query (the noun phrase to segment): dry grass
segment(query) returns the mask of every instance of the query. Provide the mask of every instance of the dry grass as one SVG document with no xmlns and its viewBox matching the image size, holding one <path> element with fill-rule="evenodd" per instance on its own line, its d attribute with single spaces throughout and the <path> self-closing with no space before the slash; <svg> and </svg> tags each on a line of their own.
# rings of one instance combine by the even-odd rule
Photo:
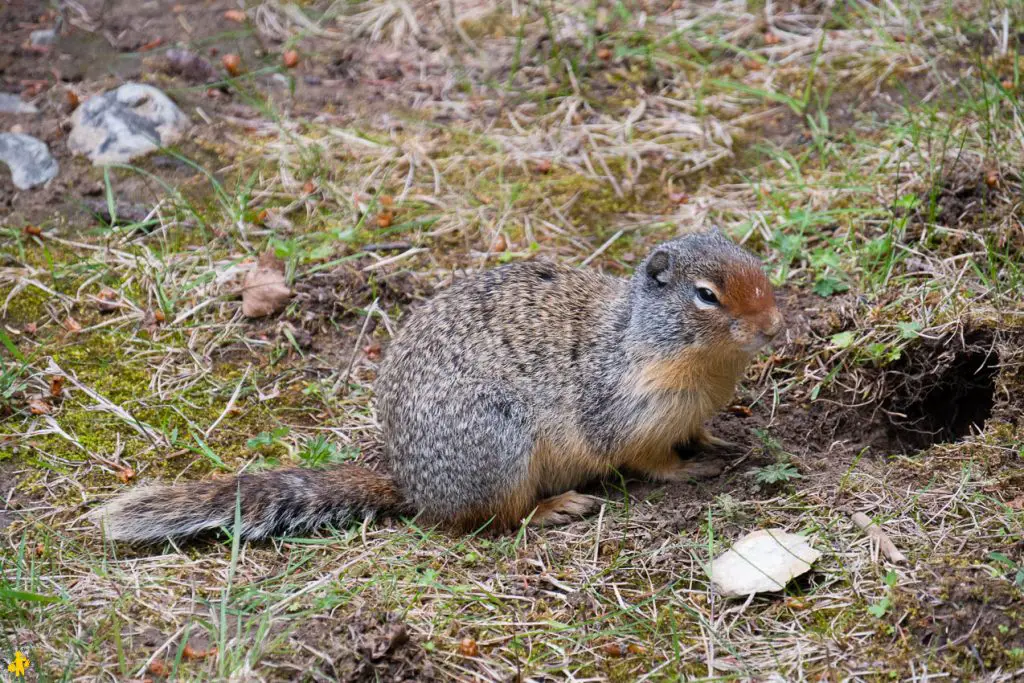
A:
<svg viewBox="0 0 1024 683">
<path fill-rule="evenodd" d="M 1022 407 L 1022 250 L 1018 33 L 1024 18 L 1014 3 L 951 7 L 943 3 L 597 3 L 372 2 L 358 4 L 266 2 L 250 8 L 248 31 L 299 49 L 322 88 L 343 93 L 342 103 L 320 106 L 299 86 L 292 102 L 257 78 L 229 83 L 252 116 L 206 106 L 194 141 L 174 154 L 197 163 L 188 182 L 150 180 L 154 166 L 112 170 L 104 191 L 115 206 L 143 178 L 151 190 L 145 218 L 88 228 L 56 217 L 35 237 L 13 224 L 0 228 L 3 368 L 0 372 L 0 528 L 0 658 L 25 651 L 39 680 L 681 680 L 1012 680 L 1024 674 Z M 751 447 L 729 472 L 708 487 L 606 482 L 609 503 L 593 518 L 558 529 L 460 537 L 399 520 L 382 520 L 317 536 L 249 545 L 215 542 L 145 549 L 105 545 L 81 515 L 93 504 L 128 485 L 277 465 L 377 457 L 371 386 L 379 354 L 406 311 L 455 276 L 512 260 L 544 256 L 624 275 L 659 239 L 716 224 L 763 256 L 782 293 L 790 328 L 786 339 L 753 365 L 733 412 L 716 427 Z M 811 534 L 824 555 L 811 573 L 780 594 L 732 602 L 714 594 L 702 568 L 740 535 L 769 525 Z M 237 294 L 240 276 L 267 247 L 285 259 L 296 297 L 281 317 L 245 320 Z M 849 518 L 859 510 L 876 520 L 910 562 L 892 566 Z M 758 474 L 783 464 L 803 478 L 760 484 Z"/>
</svg>

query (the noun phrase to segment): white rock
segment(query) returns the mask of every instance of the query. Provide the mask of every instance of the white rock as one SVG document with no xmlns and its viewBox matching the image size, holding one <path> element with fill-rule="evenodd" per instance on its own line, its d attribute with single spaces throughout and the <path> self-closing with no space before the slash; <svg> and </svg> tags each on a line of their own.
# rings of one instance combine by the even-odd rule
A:
<svg viewBox="0 0 1024 683">
<path fill-rule="evenodd" d="M 753 531 L 738 541 L 727 551 L 714 560 L 708 573 L 713 584 L 727 597 L 747 596 L 753 593 L 777 591 L 782 590 L 790 580 L 807 572 L 822 553 L 810 546 L 807 538 L 778 529 Z"/>
<path fill-rule="evenodd" d="M 30 32 L 30 43 L 34 46 L 49 46 L 55 44 L 57 37 L 57 33 L 55 29 L 43 29 Z"/>
<path fill-rule="evenodd" d="M 26 114 L 37 113 L 39 109 L 32 104 L 24 102 L 18 95 L 0 92 L 0 113 Z"/>
<path fill-rule="evenodd" d="M 59 168 L 58 163 L 51 155 L 46 144 L 32 136 L 16 133 L 0 133 L 0 160 L 9 167 L 14 185 L 21 190 L 27 190 L 47 182 L 57 175 Z"/>
<path fill-rule="evenodd" d="M 176 142 L 190 126 L 189 118 L 160 90 L 151 86 L 135 83 L 127 83 L 114 90 L 92 97 L 75 110 L 71 118 L 72 130 L 68 139 L 69 149 L 74 153 L 88 156 L 95 165 L 122 163 Z"/>
</svg>

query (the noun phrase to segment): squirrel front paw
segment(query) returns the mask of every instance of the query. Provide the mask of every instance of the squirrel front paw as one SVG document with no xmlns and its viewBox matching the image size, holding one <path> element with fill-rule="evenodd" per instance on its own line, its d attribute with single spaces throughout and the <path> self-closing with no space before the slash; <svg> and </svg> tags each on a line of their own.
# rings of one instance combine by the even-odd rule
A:
<svg viewBox="0 0 1024 683">
<path fill-rule="evenodd" d="M 540 501 L 528 523 L 537 526 L 549 526 L 565 524 L 587 515 L 599 509 L 604 500 L 599 497 L 583 494 L 571 490 L 569 491 Z"/>
</svg>

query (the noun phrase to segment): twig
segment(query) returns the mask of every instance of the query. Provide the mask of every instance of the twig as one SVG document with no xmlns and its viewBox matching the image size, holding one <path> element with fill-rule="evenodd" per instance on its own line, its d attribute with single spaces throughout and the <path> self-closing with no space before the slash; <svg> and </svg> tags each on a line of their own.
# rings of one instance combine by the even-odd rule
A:
<svg viewBox="0 0 1024 683">
<path fill-rule="evenodd" d="M 897 564 L 904 563 L 908 560 L 903 553 L 899 551 L 885 532 L 872 520 L 865 514 L 861 512 L 856 512 L 851 517 L 854 523 L 872 539 L 877 542 L 881 551 L 889 561 Z"/>
</svg>

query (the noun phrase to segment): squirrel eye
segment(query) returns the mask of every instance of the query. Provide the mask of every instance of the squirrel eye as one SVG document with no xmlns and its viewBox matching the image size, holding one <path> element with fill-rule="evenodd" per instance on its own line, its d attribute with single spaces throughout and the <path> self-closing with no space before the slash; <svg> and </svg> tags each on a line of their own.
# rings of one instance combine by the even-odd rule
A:
<svg viewBox="0 0 1024 683">
<path fill-rule="evenodd" d="M 696 292 L 698 299 L 702 302 L 709 305 L 715 306 L 719 305 L 719 300 L 713 291 L 705 287 L 697 287 Z"/>
</svg>

